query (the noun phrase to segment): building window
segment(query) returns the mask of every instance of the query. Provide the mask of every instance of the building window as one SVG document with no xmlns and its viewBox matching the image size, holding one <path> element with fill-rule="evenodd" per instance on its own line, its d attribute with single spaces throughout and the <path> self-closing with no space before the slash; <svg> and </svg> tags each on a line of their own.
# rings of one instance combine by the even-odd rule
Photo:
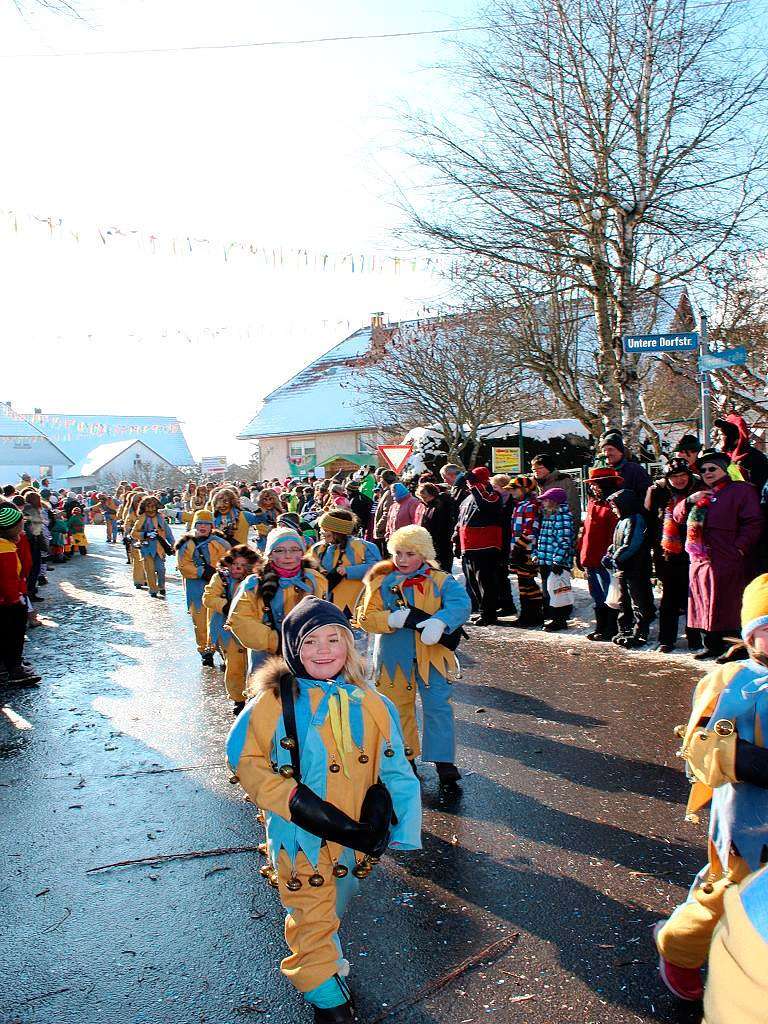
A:
<svg viewBox="0 0 768 1024">
<path fill-rule="evenodd" d="M 288 446 L 288 462 L 298 467 L 305 466 L 309 468 L 314 468 L 316 457 L 315 438 L 304 439 L 289 441 Z"/>
<path fill-rule="evenodd" d="M 368 432 L 357 434 L 357 454 L 375 454 L 379 440 L 375 433 Z"/>
<path fill-rule="evenodd" d="M 21 449 L 28 450 L 32 448 L 32 444 L 31 441 L 15 440 L 13 446 L 16 449 Z"/>
</svg>

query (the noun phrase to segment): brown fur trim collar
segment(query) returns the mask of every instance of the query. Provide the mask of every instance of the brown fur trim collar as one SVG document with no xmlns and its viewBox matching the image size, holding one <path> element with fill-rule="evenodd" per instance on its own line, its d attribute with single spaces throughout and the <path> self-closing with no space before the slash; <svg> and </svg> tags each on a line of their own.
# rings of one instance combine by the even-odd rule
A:
<svg viewBox="0 0 768 1024">
<path fill-rule="evenodd" d="M 291 673 L 283 657 L 271 656 L 257 670 L 253 672 L 248 681 L 247 692 L 248 696 L 257 696 L 261 693 L 268 693 L 280 701 L 280 680 L 283 675 Z M 294 682 L 294 696 L 297 696 L 297 688 Z"/>
<path fill-rule="evenodd" d="M 178 552 L 183 545 L 190 540 L 194 541 L 198 539 L 193 532 L 189 532 L 180 537 L 174 546 L 174 549 Z M 207 539 L 214 538 L 224 541 L 229 544 L 224 535 L 221 531 L 214 529 Z"/>
<path fill-rule="evenodd" d="M 381 580 L 385 576 L 395 571 L 395 564 L 390 558 L 377 563 L 369 570 L 364 579 L 365 584 L 370 586 Z"/>
</svg>

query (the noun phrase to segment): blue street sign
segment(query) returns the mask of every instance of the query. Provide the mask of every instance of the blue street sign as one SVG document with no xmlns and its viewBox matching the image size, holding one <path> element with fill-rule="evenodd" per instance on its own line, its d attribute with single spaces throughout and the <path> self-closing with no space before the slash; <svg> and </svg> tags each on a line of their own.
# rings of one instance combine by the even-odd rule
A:
<svg viewBox="0 0 768 1024">
<path fill-rule="evenodd" d="M 700 358 L 700 369 L 708 371 L 721 369 L 736 365 L 742 365 L 746 363 L 747 353 L 745 346 L 737 346 L 732 348 L 706 354 L 702 354 Z"/>
<path fill-rule="evenodd" d="M 697 332 L 680 332 L 676 333 L 637 335 L 624 335 L 623 340 L 624 352 L 638 354 L 654 352 L 675 351 L 691 351 L 697 349 L 699 342 L 699 336 Z"/>
</svg>

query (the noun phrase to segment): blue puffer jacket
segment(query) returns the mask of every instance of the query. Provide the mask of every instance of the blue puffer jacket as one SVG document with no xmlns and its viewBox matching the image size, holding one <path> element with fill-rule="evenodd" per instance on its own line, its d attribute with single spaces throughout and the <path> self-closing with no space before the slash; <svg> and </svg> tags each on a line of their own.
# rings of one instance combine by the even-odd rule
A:
<svg viewBox="0 0 768 1024">
<path fill-rule="evenodd" d="M 539 565 L 546 566 L 556 565 L 568 569 L 572 569 L 574 554 L 574 534 L 573 521 L 568 505 L 562 505 L 551 514 L 543 513 L 536 547 L 536 558 Z"/>
</svg>

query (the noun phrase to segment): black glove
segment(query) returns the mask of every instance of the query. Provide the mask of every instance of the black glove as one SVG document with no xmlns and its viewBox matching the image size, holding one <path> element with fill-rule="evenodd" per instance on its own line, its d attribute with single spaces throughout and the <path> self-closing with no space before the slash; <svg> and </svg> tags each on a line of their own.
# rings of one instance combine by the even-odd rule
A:
<svg viewBox="0 0 768 1024">
<path fill-rule="evenodd" d="M 208 582 L 213 578 L 216 573 L 216 569 L 212 566 L 210 564 L 206 563 L 203 567 L 202 579 L 206 582 Z"/>
<path fill-rule="evenodd" d="M 342 581 L 343 577 L 334 569 L 327 573 L 326 577 L 328 584 L 329 590 L 331 591 Z"/>
<path fill-rule="evenodd" d="M 389 802 L 389 817 L 387 818 L 383 798 L 376 793 L 369 803 L 369 794 L 378 787 L 371 787 L 364 801 L 362 813 L 365 820 L 357 822 L 331 803 L 320 798 L 303 783 L 299 783 L 289 802 L 291 821 L 306 831 L 327 841 L 374 856 L 380 856 L 388 842 L 392 808 L 391 799 L 385 787 L 381 786 Z"/>
<path fill-rule="evenodd" d="M 388 846 L 391 832 L 391 825 L 395 819 L 391 795 L 383 783 L 378 782 L 369 787 L 363 802 L 361 810 L 361 824 L 367 824 L 372 831 L 374 837 L 378 837 L 376 843 L 372 849 L 364 851 L 377 858 L 381 856 Z"/>
<path fill-rule="evenodd" d="M 743 740 L 739 739 L 736 746 L 735 769 L 735 775 L 739 782 L 745 782 L 763 788 L 768 788 L 768 749 L 764 748 Z"/>
<path fill-rule="evenodd" d="M 410 608 L 408 616 L 404 624 L 404 628 L 415 630 L 418 624 L 432 617 L 432 615 L 420 609 L 414 608 Z"/>
</svg>

